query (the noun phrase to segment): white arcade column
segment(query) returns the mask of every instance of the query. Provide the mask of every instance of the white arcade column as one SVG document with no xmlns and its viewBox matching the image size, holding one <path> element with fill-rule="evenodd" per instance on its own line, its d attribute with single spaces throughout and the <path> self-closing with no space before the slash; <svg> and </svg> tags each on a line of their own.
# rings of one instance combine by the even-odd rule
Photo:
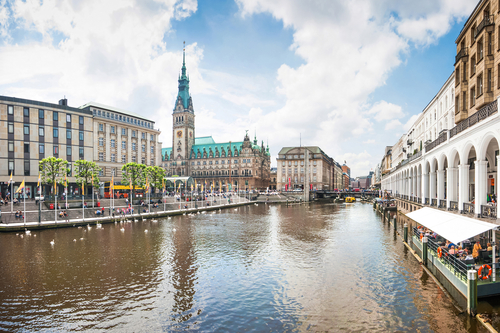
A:
<svg viewBox="0 0 500 333">
<path fill-rule="evenodd" d="M 487 161 L 475 161 L 475 214 L 478 218 L 481 214 L 481 206 L 486 204 L 487 200 Z"/>
<path fill-rule="evenodd" d="M 428 199 L 429 197 L 429 174 L 423 174 L 422 181 L 422 189 L 423 187 L 422 196 L 422 204 L 426 203 L 425 202 L 425 199 Z"/>
<path fill-rule="evenodd" d="M 429 204 L 433 203 L 432 202 L 432 199 L 435 199 L 436 197 L 436 175 L 437 177 L 436 172 L 430 172 L 430 186 L 429 184 L 430 190 L 430 195 Z"/>
<path fill-rule="evenodd" d="M 437 192 L 438 192 L 437 196 L 438 200 L 437 204 L 439 207 L 439 201 L 444 199 L 445 195 L 444 196 L 445 182 L 444 176 L 445 174 L 445 170 L 438 170 L 437 173 Z"/>
<path fill-rule="evenodd" d="M 468 201 L 468 197 L 469 175 L 469 165 L 467 164 L 460 164 L 459 167 L 459 189 L 458 193 L 459 193 L 458 199 L 459 211 L 463 211 L 464 209 L 463 204 Z"/>
</svg>

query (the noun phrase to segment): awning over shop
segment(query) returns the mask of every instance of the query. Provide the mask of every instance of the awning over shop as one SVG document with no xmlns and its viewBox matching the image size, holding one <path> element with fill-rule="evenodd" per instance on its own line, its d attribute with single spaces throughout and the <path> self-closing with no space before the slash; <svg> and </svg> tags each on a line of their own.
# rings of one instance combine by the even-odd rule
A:
<svg viewBox="0 0 500 333">
<path fill-rule="evenodd" d="M 407 216 L 416 222 L 430 229 L 455 244 L 497 227 L 497 225 L 490 223 L 447 212 L 427 207 L 423 208 L 407 214 L 405 215 Z"/>
</svg>

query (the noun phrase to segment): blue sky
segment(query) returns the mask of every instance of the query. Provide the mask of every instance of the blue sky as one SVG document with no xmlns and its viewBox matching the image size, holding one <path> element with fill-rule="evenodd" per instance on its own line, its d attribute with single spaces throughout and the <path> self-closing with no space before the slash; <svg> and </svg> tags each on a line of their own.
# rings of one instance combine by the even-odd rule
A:
<svg viewBox="0 0 500 333">
<path fill-rule="evenodd" d="M 420 113 L 452 72 L 456 50 L 454 42 L 465 21 L 477 2 L 465 0 L 378 0 L 329 1 L 317 0 L 232 0 L 210 1 L 180 0 L 120 1 L 34 1 L 0 0 L 0 94 L 56 103 L 64 94 L 72 107 L 94 101 L 143 114 L 155 121 L 162 134 L 163 147 L 171 146 L 172 111 L 177 91 L 177 78 L 182 62 L 182 42 L 186 41 L 186 59 L 195 111 L 197 136 L 212 135 L 217 142 L 242 140 L 246 129 L 270 145 L 272 164 L 276 166 L 276 154 L 284 146 L 297 146 L 301 136 L 303 145 L 317 145 L 337 161 L 346 161 L 355 177 L 365 175 L 381 160 L 385 145 L 393 145 L 410 125 L 411 116 Z"/>
</svg>

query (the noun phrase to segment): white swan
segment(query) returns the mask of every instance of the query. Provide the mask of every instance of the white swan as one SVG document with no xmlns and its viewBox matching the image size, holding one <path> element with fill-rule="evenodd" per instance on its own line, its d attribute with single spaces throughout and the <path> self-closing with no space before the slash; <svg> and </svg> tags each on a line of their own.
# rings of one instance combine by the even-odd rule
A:
<svg viewBox="0 0 500 333">
<path fill-rule="evenodd" d="M 55 243 L 55 242 L 53 239 L 51 242 L 50 240 L 50 245 L 54 245 Z"/>
</svg>

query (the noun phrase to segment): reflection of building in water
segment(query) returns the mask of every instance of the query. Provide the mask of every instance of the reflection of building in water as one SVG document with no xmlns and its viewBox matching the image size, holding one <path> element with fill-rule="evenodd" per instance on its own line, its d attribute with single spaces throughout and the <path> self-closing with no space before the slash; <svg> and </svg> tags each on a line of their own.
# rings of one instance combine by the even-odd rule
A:
<svg viewBox="0 0 500 333">
<path fill-rule="evenodd" d="M 172 285 L 175 289 L 174 294 L 174 304 L 172 308 L 172 321 L 181 323 L 190 319 L 194 313 L 190 311 L 193 307 L 193 301 L 195 293 L 194 283 L 197 270 L 195 263 L 196 259 L 193 248 L 194 242 L 192 233 L 190 223 L 181 223 L 177 225 L 178 230 L 173 236 L 174 253 L 173 258 L 173 270 Z"/>
</svg>

